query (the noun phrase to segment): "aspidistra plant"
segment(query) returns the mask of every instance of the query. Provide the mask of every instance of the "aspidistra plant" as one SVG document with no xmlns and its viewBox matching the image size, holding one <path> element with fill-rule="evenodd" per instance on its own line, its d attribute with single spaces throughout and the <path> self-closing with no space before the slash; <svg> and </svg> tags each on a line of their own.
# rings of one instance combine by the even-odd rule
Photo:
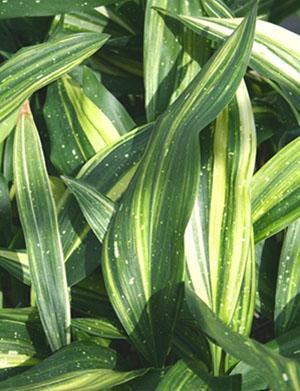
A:
<svg viewBox="0 0 300 391">
<path fill-rule="evenodd" d="M 297 18 L 298 1 L 208 0 L 140 0 L 130 1 L 98 0 L 53 2 L 9 0 L 0 4 L 0 351 L 0 390 L 94 390 L 111 389 L 166 390 L 298 390 L 300 386 L 299 246 L 300 234 L 300 37 L 280 25 L 281 19 L 293 14 Z"/>
</svg>

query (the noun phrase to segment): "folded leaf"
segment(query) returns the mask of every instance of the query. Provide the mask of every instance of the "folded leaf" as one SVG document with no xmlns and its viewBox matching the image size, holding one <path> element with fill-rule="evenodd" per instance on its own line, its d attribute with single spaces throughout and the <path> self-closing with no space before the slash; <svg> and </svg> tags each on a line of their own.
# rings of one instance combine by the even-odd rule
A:
<svg viewBox="0 0 300 391">
<path fill-rule="evenodd" d="M 264 378 L 272 390 L 277 391 L 295 391 L 299 389 L 300 385 L 300 365 L 294 360 L 282 356 L 274 352 L 258 342 L 235 332 L 225 325 L 191 289 L 186 288 L 187 302 L 191 311 L 204 333 L 231 355 L 255 368 Z"/>
<path fill-rule="evenodd" d="M 156 366 L 162 365 L 168 351 L 181 300 L 180 286 L 183 276 L 184 257 L 183 250 L 183 234 L 192 210 L 199 174 L 199 158 L 198 135 L 203 128 L 208 125 L 232 98 L 243 76 L 250 53 L 254 32 L 256 8 L 253 12 L 202 70 L 189 86 L 167 111 L 157 121 L 146 151 L 133 179 L 130 183 L 113 218 L 103 246 L 103 270 L 106 284 L 112 303 L 125 330 L 139 351 Z M 229 72 L 234 66 L 235 72 Z"/>
<path fill-rule="evenodd" d="M 122 137 L 118 142 L 98 153 L 84 165 L 77 176 L 77 178 L 94 187 L 97 191 L 113 200 L 118 199 L 125 190 L 135 171 L 138 163 L 144 151 L 145 147 L 153 128 L 151 124 L 136 129 Z M 100 247 L 95 236 L 91 233 L 90 228 L 86 222 L 74 197 L 67 191 L 61 201 L 58 209 L 60 230 L 65 257 L 69 284 L 72 285 L 82 279 L 99 265 L 100 258 L 98 258 Z M 93 264 L 90 260 L 94 260 Z"/>
<path fill-rule="evenodd" d="M 48 350 L 40 330 L 29 326 L 21 322 L 10 320 L 4 320 L 0 319 L 0 331 L 1 335 L 0 346 L 0 380 L 6 375 L 14 375 L 12 368 L 19 369 L 27 369 L 26 367 L 35 366 L 48 352 Z"/>
<path fill-rule="evenodd" d="M 145 102 L 148 121 L 153 121 L 174 101 L 193 79 L 201 69 L 201 65 L 208 59 L 208 49 L 203 40 L 198 38 L 192 31 L 188 31 L 178 23 L 165 19 L 153 7 L 161 7 L 190 15 L 202 16 L 201 7 L 199 7 L 199 0 L 191 0 L 187 2 L 179 0 L 151 0 L 147 2 L 144 37 L 144 58 L 145 80 Z"/>
<path fill-rule="evenodd" d="M 0 131 L 3 121 L 10 122 L 16 111 L 34 92 L 57 79 L 65 73 L 69 71 L 100 48 L 107 41 L 108 36 L 104 34 L 84 33 L 72 35 L 23 49 L 15 54 L 0 67 L 0 77 L 1 81 L 0 92 Z"/>
<path fill-rule="evenodd" d="M 36 294 L 36 299 L 42 323 L 48 340 L 52 350 L 56 350 L 70 342 L 70 306 L 66 275 L 64 265 L 64 257 L 58 227 L 57 214 L 41 146 L 39 136 L 32 117 L 28 102 L 22 108 L 16 129 L 14 145 L 14 177 L 19 213 L 24 233 L 29 261 L 30 275 L 33 288 Z"/>
<path fill-rule="evenodd" d="M 97 152 L 115 141 L 119 138 L 119 133 L 113 124 L 97 106 L 84 94 L 83 90 L 79 84 L 69 76 L 65 76 L 48 88 L 46 104 L 44 109 L 46 122 L 48 126 L 51 143 L 51 160 L 58 170 L 58 171 L 67 175 L 75 172 L 90 158 Z"/>
<path fill-rule="evenodd" d="M 300 68 L 300 39 L 298 35 L 284 28 L 258 19 L 250 63 L 250 66 L 265 77 L 275 81 L 285 90 L 289 97 L 293 102 L 298 111 L 300 111 L 300 80 L 299 76 Z M 228 37 L 240 23 L 240 19 L 237 18 L 233 19 L 202 18 L 192 17 L 188 15 L 177 15 L 166 12 L 181 21 L 188 27 L 194 31 L 205 35 L 212 39 L 219 41 L 223 41 L 225 37 Z"/>
<path fill-rule="evenodd" d="M 0 383 L 0 389 L 11 391 L 16 389 L 21 391 L 32 390 L 51 390 L 55 391 L 64 390 L 74 390 L 78 391 L 82 390 L 97 391 L 106 389 L 133 379 L 146 373 L 148 371 L 143 369 L 129 372 L 119 372 L 113 370 L 116 363 L 116 357 L 114 351 L 88 342 L 76 342 L 62 349 L 31 369 L 21 374 Z"/>
</svg>

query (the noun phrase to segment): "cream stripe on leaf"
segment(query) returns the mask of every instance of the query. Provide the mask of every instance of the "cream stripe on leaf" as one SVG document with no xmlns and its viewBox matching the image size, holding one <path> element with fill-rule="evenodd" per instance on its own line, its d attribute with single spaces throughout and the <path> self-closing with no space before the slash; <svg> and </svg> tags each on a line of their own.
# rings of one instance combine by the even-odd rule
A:
<svg viewBox="0 0 300 391">
<path fill-rule="evenodd" d="M 17 204 L 25 239 L 29 262 L 30 275 L 33 288 L 36 294 L 36 300 L 42 324 L 50 346 L 53 351 L 58 349 L 70 342 L 70 310 L 69 295 L 65 270 L 63 250 L 59 233 L 56 208 L 46 167 L 39 136 L 31 114 L 28 102 L 26 102 L 21 111 L 15 134 L 13 158 L 14 181 L 16 188 Z"/>
<path fill-rule="evenodd" d="M 165 20 L 153 7 L 159 7 L 171 10 L 170 11 L 192 15 L 202 16 L 201 6 L 199 0 L 191 0 L 187 1 L 177 0 L 149 0 L 147 4 L 144 37 L 144 62 L 145 84 L 145 102 L 148 121 L 153 121 L 173 102 L 188 85 L 200 70 L 202 65 L 207 61 L 208 55 L 208 48 L 205 44 L 206 40 L 198 39 L 195 33 L 187 30 L 182 26 L 169 20 Z"/>
<path fill-rule="evenodd" d="M 68 75 L 48 87 L 46 103 L 44 109 L 45 119 L 48 126 L 51 143 L 51 160 L 59 172 L 68 175 L 76 173 L 86 161 L 108 145 L 112 144 L 120 138 L 120 134 L 114 123 L 117 113 L 108 117 L 101 108 L 101 100 L 99 107 L 88 97 L 84 91 L 84 84 L 82 86 L 73 78 Z M 121 104 L 115 100 L 110 99 L 111 106 L 116 112 Z M 96 79 L 94 81 L 96 94 L 101 87 L 96 85 L 101 83 Z M 101 99 L 108 99 L 108 91 L 105 95 L 102 91 Z M 122 118 L 118 121 L 123 123 Z"/>
<path fill-rule="evenodd" d="M 295 107 L 300 111 L 300 39 L 298 35 L 284 28 L 265 21 L 257 20 L 255 39 L 250 62 L 250 66 L 264 76 L 278 83 L 285 92 Z M 229 36 L 232 32 L 239 24 L 241 19 L 237 18 L 228 18 L 224 19 L 216 18 L 197 18 L 186 15 L 177 15 L 164 11 L 169 15 L 179 20 L 194 31 L 209 37 L 210 38 L 222 42 L 224 38 Z"/>
<path fill-rule="evenodd" d="M 55 353 L 25 372 L 11 377 L 6 380 L 0 382 L 0 390 L 11 391 L 16 390 L 20 391 L 41 390 L 61 391 L 74 390 L 78 391 L 83 390 L 96 391 L 109 389 L 143 375 L 149 370 L 143 369 L 125 372 L 115 370 L 117 357 L 115 351 L 111 349 L 102 347 L 94 343 L 88 342 L 75 342 Z"/>
<path fill-rule="evenodd" d="M 249 320 L 254 315 L 250 312 L 245 314 L 243 308 L 249 309 L 253 300 L 254 290 L 250 289 L 254 260 L 252 248 L 252 235 L 250 187 L 254 166 L 256 146 L 255 127 L 250 99 L 244 82 L 242 82 L 232 102 L 223 111 L 216 120 L 211 139 L 208 134 L 209 130 L 200 138 L 201 150 L 201 169 L 198 197 L 195 203 L 193 213 L 185 234 L 185 250 L 190 284 L 199 297 L 207 303 L 212 309 L 224 322 L 243 333 L 249 332 Z M 220 358 L 215 357 L 215 372 L 219 373 Z M 215 354 L 220 354 L 219 348 Z"/>
<path fill-rule="evenodd" d="M 146 151 L 133 179 L 124 194 L 112 221 L 104 242 L 103 253 L 103 270 L 106 284 L 112 303 L 125 330 L 139 351 L 154 365 L 159 366 L 163 364 L 170 345 L 171 336 L 180 306 L 181 291 L 180 287 L 183 276 L 184 258 L 183 235 L 191 213 L 197 188 L 199 175 L 199 158 L 198 133 L 213 120 L 232 98 L 244 74 L 251 49 L 255 24 L 256 8 L 247 19 L 208 63 L 182 94 L 165 113 L 157 121 Z"/>
<path fill-rule="evenodd" d="M 278 152 L 257 171 L 252 180 L 252 218 L 254 225 L 255 241 L 259 242 L 275 234 L 300 217 L 300 137 L 297 137 Z"/>
<path fill-rule="evenodd" d="M 300 295 L 300 226 L 300 218 L 288 227 L 283 244 L 280 257 L 276 291 L 275 308 L 275 331 L 277 335 L 281 335 L 294 328 L 295 327 L 300 325 L 300 303 L 299 299 Z"/>
<path fill-rule="evenodd" d="M 8 122 L 11 122 L 17 107 L 19 107 L 36 91 L 55 80 L 72 69 L 99 49 L 108 40 L 108 35 L 104 34 L 88 33 L 80 33 L 57 39 L 20 50 L 8 60 L 0 67 L 0 132 L 3 123 L 7 124 L 4 129 L 7 134 Z M 4 137 L 0 135 L 0 141 Z"/>
<path fill-rule="evenodd" d="M 95 188 L 100 193 L 102 193 L 112 200 L 119 199 L 130 181 L 144 152 L 145 148 L 154 127 L 150 124 L 136 129 L 123 136 L 119 141 L 99 152 L 83 166 L 76 178 Z M 98 266 L 100 262 L 100 258 L 98 255 L 101 250 L 96 238 L 91 231 L 74 197 L 69 191 L 65 191 L 59 202 L 58 213 L 59 226 L 64 253 L 68 284 L 72 286 L 84 278 Z M 0 264 L 15 277 L 26 284 L 30 285 L 30 278 L 28 266 L 28 258 L 27 253 L 22 250 L 17 251 L 13 250 L 0 248 Z"/>
</svg>

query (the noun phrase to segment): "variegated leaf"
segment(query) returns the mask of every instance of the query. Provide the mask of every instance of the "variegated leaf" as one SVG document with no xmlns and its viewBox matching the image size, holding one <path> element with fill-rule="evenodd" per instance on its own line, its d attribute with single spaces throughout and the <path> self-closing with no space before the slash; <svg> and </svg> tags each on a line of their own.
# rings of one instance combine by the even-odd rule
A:
<svg viewBox="0 0 300 391">
<path fill-rule="evenodd" d="M 15 54 L 0 67 L 0 131 L 4 123 L 8 124 L 4 130 L 4 134 L 0 136 L 1 141 L 8 133 L 8 127 L 12 130 L 13 119 L 16 119 L 16 111 L 34 92 L 57 79 L 65 73 L 69 71 L 100 48 L 107 41 L 108 36 L 104 34 L 87 33 L 72 35 L 23 49 Z"/>
<path fill-rule="evenodd" d="M 64 257 L 58 227 L 57 214 L 44 159 L 42 148 L 37 130 L 27 101 L 21 111 L 16 130 L 14 145 L 14 177 L 19 213 L 25 238 L 29 261 L 30 275 L 33 288 L 36 294 L 36 298 L 41 320 L 48 340 L 52 350 L 56 350 L 70 342 L 70 308 L 68 288 L 64 264 Z"/>
<path fill-rule="evenodd" d="M 124 327 L 132 341 L 143 355 L 156 366 L 162 365 L 169 348 L 171 336 L 180 306 L 181 290 L 180 286 L 183 276 L 183 234 L 191 212 L 196 191 L 199 173 L 199 159 L 198 132 L 207 126 L 232 98 L 244 74 L 253 39 L 256 8 L 250 15 L 168 110 L 156 122 L 155 129 L 144 156 L 133 179 L 123 196 L 120 205 L 113 218 L 103 248 L 103 269 L 107 288 L 113 305 Z M 228 72 L 235 66 L 235 73 Z"/>
<path fill-rule="evenodd" d="M 276 292 L 275 307 L 275 330 L 277 335 L 283 334 L 297 326 L 300 326 L 300 272 L 300 218 L 288 227 L 285 237 L 280 257 Z"/>
</svg>

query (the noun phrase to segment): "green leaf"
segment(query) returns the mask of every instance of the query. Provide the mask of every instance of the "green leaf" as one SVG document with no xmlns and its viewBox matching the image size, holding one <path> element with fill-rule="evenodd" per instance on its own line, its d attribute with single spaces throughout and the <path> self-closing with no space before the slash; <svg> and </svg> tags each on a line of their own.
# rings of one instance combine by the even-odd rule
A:
<svg viewBox="0 0 300 391">
<path fill-rule="evenodd" d="M 240 384 L 240 376 L 214 377 L 210 375 L 196 362 L 185 362 L 181 360 L 170 368 L 156 389 L 158 391 L 186 390 L 199 390 L 203 391 L 218 390 L 224 390 L 233 391 L 238 389 Z"/>
<path fill-rule="evenodd" d="M 265 346 L 270 349 L 274 352 L 279 353 L 284 356 L 300 361 L 300 329 L 297 328 L 281 336 L 277 339 L 268 342 Z M 268 386 L 266 379 L 261 375 L 257 369 L 241 361 L 233 370 L 231 374 L 242 374 L 242 382 L 241 391 L 249 391 L 266 389 Z"/>
<path fill-rule="evenodd" d="M 32 390 L 51 390 L 55 391 L 66 390 L 83 390 L 96 391 L 106 389 L 133 379 L 146 373 L 148 371 L 143 369 L 129 372 L 119 372 L 113 370 L 116 363 L 116 357 L 114 351 L 88 342 L 75 342 L 57 352 L 33 368 L 22 374 L 13 377 L 3 382 L 0 382 L 0 389 L 11 391 L 16 389 L 21 391 Z"/>
<path fill-rule="evenodd" d="M 77 172 L 80 167 L 90 158 L 106 146 L 112 144 L 120 138 L 120 136 L 133 128 L 136 125 L 127 112 L 117 99 L 105 88 L 90 69 L 85 66 L 82 71 L 82 80 L 81 84 L 73 78 L 69 76 L 65 76 L 55 83 L 49 86 L 47 92 L 47 97 L 44 109 L 45 118 L 49 132 L 51 144 L 51 153 L 50 157 L 52 162 L 58 171 L 66 175 L 70 175 Z"/>
<path fill-rule="evenodd" d="M 298 35 L 284 28 L 258 19 L 256 30 L 255 39 L 250 62 L 250 66 L 265 77 L 275 81 L 285 90 L 291 100 L 300 112 L 300 81 L 299 77 L 300 67 L 300 39 Z M 203 18 L 191 17 L 188 15 L 181 15 L 169 14 L 178 19 L 194 31 L 205 35 L 214 40 L 222 41 L 231 34 L 240 23 L 240 19 L 231 19 Z"/>
<path fill-rule="evenodd" d="M 3 142 L 12 131 L 15 126 L 17 119 L 17 117 L 19 110 L 18 108 L 17 110 L 13 111 L 6 119 L 0 122 L 0 142 Z M 1 67 L 0 70 L 1 72 Z M 0 92 L 1 94 L 1 89 Z"/>
<path fill-rule="evenodd" d="M 114 200 L 118 199 L 126 188 L 135 171 L 137 165 L 143 153 L 152 131 L 153 127 L 151 124 L 136 129 L 125 135 L 116 143 L 97 154 L 85 164 L 78 175 L 79 180 L 94 187 L 100 193 L 104 192 L 109 197 Z M 61 238 L 65 256 L 65 263 L 67 275 L 68 285 L 72 286 L 92 272 L 100 263 L 100 256 L 99 258 L 100 247 L 96 238 L 91 232 L 89 226 L 81 212 L 78 204 L 69 191 L 66 191 L 60 200 L 58 214 Z M 27 254 L 22 250 L 19 251 L 0 248 L 0 265 L 10 272 L 14 276 L 26 284 L 30 285 L 30 280 L 28 260 Z"/>
<path fill-rule="evenodd" d="M 72 320 L 72 328 L 83 331 L 91 335 L 100 337 L 104 338 L 117 339 L 126 339 L 124 332 L 120 326 L 120 325 L 115 323 L 110 320 L 104 318 L 102 319 L 96 318 L 98 319 L 86 318 L 76 318 Z"/>
<path fill-rule="evenodd" d="M 283 148 L 276 154 L 265 164 L 258 171 L 254 176 L 252 182 L 252 218 L 254 225 L 255 241 L 258 242 L 267 238 L 275 234 L 300 217 L 300 206 L 299 202 L 300 192 L 300 137 L 298 137 Z"/>
<path fill-rule="evenodd" d="M 201 163 L 200 182 L 193 212 L 185 233 L 185 250 L 188 275 L 187 277 L 193 289 L 223 321 L 234 329 L 245 335 L 249 334 L 253 316 L 255 290 L 254 285 L 254 266 L 255 262 L 252 237 L 250 186 L 254 168 L 256 148 L 256 139 L 254 119 L 250 100 L 245 83 L 242 81 L 233 100 L 218 117 L 212 129 L 207 129 L 200 137 L 201 152 L 200 157 Z M 212 344 L 213 364 L 215 374 L 223 373 L 228 368 L 228 360 L 222 357 L 222 351 Z M 216 15 L 227 11 L 216 9 Z"/>
<path fill-rule="evenodd" d="M 96 317 L 98 318 L 104 315 L 110 319 L 116 317 L 116 316 L 106 294 L 95 292 L 85 288 L 74 286 L 71 291 L 72 295 L 72 308 L 80 313 L 86 317 Z"/>
<path fill-rule="evenodd" d="M 0 238 L 0 242 L 3 246 L 8 244 L 10 240 L 10 237 L 12 229 L 12 212 L 11 203 L 8 184 L 6 179 L 0 172 L 0 233 L 1 231 L 3 236 Z"/>
<path fill-rule="evenodd" d="M 107 33 L 113 37 L 125 36 L 135 34 L 135 26 L 131 26 L 130 22 L 126 19 L 125 15 L 115 11 L 112 7 L 99 7 L 95 9 L 85 10 L 82 12 L 74 12 L 65 14 L 62 21 L 61 14 L 55 18 L 52 25 L 52 30 L 59 33 L 64 32 L 72 33 L 77 32 L 88 32 Z"/>
<path fill-rule="evenodd" d="M 118 142 L 98 153 L 84 165 L 77 176 L 77 178 L 94 187 L 97 191 L 113 200 L 118 199 L 125 190 L 135 171 L 138 163 L 144 151 L 145 147 L 153 128 L 151 124 L 136 129 L 122 137 Z M 98 255 L 100 251 L 98 242 L 94 235 L 90 235 L 90 228 L 86 222 L 74 197 L 68 192 L 66 192 L 60 203 L 58 213 L 60 230 L 65 257 L 69 284 L 72 285 L 85 277 L 99 265 L 100 258 Z M 78 251 L 80 255 L 76 255 Z"/>
<path fill-rule="evenodd" d="M 51 142 L 51 160 L 60 173 L 71 174 L 75 172 L 90 158 L 97 152 L 115 141 L 119 138 L 119 134 L 117 130 L 111 122 L 105 115 L 86 95 L 83 90 L 77 82 L 69 76 L 65 76 L 48 88 L 46 104 L 44 109 L 46 122 L 48 126 Z"/>
<path fill-rule="evenodd" d="M 167 111 L 157 120 L 153 134 L 146 151 L 133 179 L 130 183 L 113 218 L 103 246 L 103 269 L 106 285 L 113 305 L 124 328 L 134 344 L 147 360 L 158 366 L 162 365 L 169 347 L 173 329 L 181 302 L 180 286 L 183 276 L 184 257 L 183 250 L 183 234 L 190 215 L 193 204 L 198 181 L 199 167 L 198 133 L 213 120 L 232 98 L 243 76 L 250 53 L 254 33 L 256 8 L 253 12 L 202 70 L 189 86 Z M 229 72 L 234 66 L 235 72 Z"/>
<path fill-rule="evenodd" d="M 25 100 L 37 90 L 57 79 L 65 73 L 69 71 L 100 48 L 107 41 L 108 36 L 104 34 L 82 33 L 51 41 L 20 50 L 0 67 L 0 77 L 1 81 L 0 94 L 0 130 L 2 125 L 3 121 L 10 122 L 19 107 L 23 104 Z"/>
<path fill-rule="evenodd" d="M 8 375 L 12 375 L 21 369 L 27 369 L 26 367 L 35 366 L 48 352 L 48 350 L 40 330 L 32 327 L 21 322 L 10 320 L 4 320 L 0 319 L 0 332 L 1 336 L 0 345 L 0 379 Z M 13 371 L 14 368 L 17 371 Z"/>
<path fill-rule="evenodd" d="M 36 298 L 41 320 L 48 340 L 52 350 L 58 349 L 70 341 L 70 307 L 68 290 L 64 264 L 64 257 L 59 232 L 55 205 L 46 168 L 39 136 L 32 117 L 28 102 L 22 108 L 16 130 L 14 145 L 14 177 L 19 213 L 24 233 L 28 255 L 32 285 L 36 294 Z"/>
<path fill-rule="evenodd" d="M 63 178 L 69 189 L 75 196 L 87 221 L 100 242 L 102 243 L 105 234 L 112 216 L 115 210 L 114 203 L 93 189 L 93 188 L 82 181 L 78 180 L 73 180 L 69 178 L 63 177 Z"/>
<path fill-rule="evenodd" d="M 180 94 L 189 84 L 201 69 L 201 65 L 207 60 L 208 56 L 207 45 L 203 45 L 204 41 L 198 37 L 192 32 L 187 30 L 178 23 L 165 19 L 153 8 L 158 7 L 164 7 L 167 9 L 190 15 L 202 16 L 201 7 L 199 7 L 199 0 L 191 0 L 187 2 L 179 0 L 149 0 L 147 4 L 145 20 L 144 45 L 145 96 L 145 102 L 148 121 L 155 120 Z"/>
<path fill-rule="evenodd" d="M 82 81 L 82 85 L 84 92 L 87 96 L 103 113 L 110 121 L 120 135 L 125 134 L 137 126 L 124 107 L 105 87 L 98 79 L 95 73 L 88 67 L 84 66 L 83 69 Z"/>
<path fill-rule="evenodd" d="M 210 371 L 211 367 L 211 362 L 212 364 L 211 354 L 208 341 L 201 331 L 191 315 L 189 315 L 189 319 L 181 318 L 177 321 L 173 338 L 172 343 L 174 349 L 180 356 L 182 358 L 186 360 L 199 360 L 205 364 Z"/>
<path fill-rule="evenodd" d="M 300 314 L 299 310 L 300 302 L 300 245 L 300 218 L 288 227 L 285 237 L 280 257 L 277 283 L 275 305 L 275 331 L 278 336 L 300 325 Z"/>
<path fill-rule="evenodd" d="M 2 2 L 0 8 L 0 19 L 21 17 L 30 16 L 43 16 L 54 15 L 74 11 L 82 11 L 100 6 L 106 5 L 115 2 L 115 0 L 87 0 L 84 2 L 81 0 L 64 0 L 63 2 L 59 0 L 53 0 L 50 2 L 42 0 L 28 0 L 21 2 L 18 0 L 9 0 L 6 2 Z"/>
<path fill-rule="evenodd" d="M 3 268 L 16 278 L 24 283 L 24 284 L 29 285 L 31 284 L 31 280 L 29 268 L 28 256 L 25 251 L 5 249 L 0 248 L 0 266 Z"/>
<path fill-rule="evenodd" d="M 38 313 L 36 308 L 34 307 L 24 307 L 22 308 L 4 308 L 0 309 L 0 319 L 17 321 L 25 323 L 32 321 L 39 321 Z"/>
<path fill-rule="evenodd" d="M 275 391 L 283 391 L 298 390 L 300 386 L 300 365 L 294 360 L 282 356 L 274 352 L 258 342 L 254 340 L 241 335 L 233 331 L 220 320 L 209 308 L 191 289 L 187 288 L 186 291 L 188 305 L 191 311 L 204 333 L 230 354 L 240 360 L 246 363 L 257 370 L 266 381 L 271 389 Z"/>
<path fill-rule="evenodd" d="M 227 325 L 232 322 L 232 327 L 242 333 L 249 333 L 252 318 L 251 303 L 254 294 L 251 281 L 247 275 L 252 273 L 254 262 L 252 236 L 250 186 L 254 168 L 256 147 L 254 120 L 250 101 L 245 84 L 242 82 L 233 100 L 218 117 L 213 127 L 212 137 L 207 130 L 200 139 L 201 149 L 201 170 L 198 194 L 192 215 L 185 234 L 185 251 L 190 283 L 194 290 Z M 236 324 L 233 319 L 238 307 L 241 308 L 241 299 L 246 310 Z"/>
</svg>

